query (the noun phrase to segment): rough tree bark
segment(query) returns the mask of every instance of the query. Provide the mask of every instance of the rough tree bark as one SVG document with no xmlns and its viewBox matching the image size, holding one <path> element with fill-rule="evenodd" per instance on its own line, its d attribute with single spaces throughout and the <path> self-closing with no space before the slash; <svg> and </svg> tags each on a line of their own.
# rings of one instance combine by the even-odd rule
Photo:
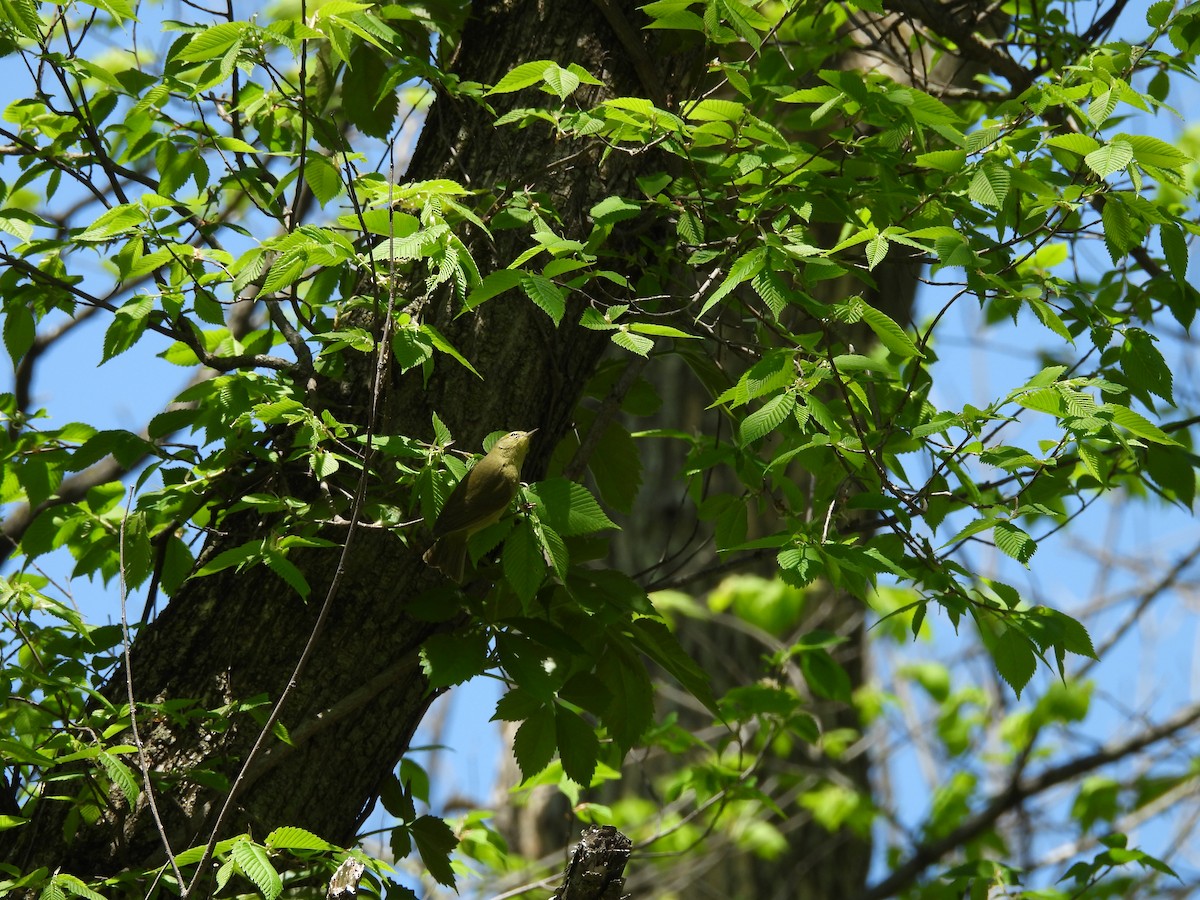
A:
<svg viewBox="0 0 1200 900">
<path fill-rule="evenodd" d="M 432 699 L 418 664 L 417 650 L 430 635 L 461 626 L 464 614 L 431 623 L 409 613 L 421 595 L 444 595 L 443 608 L 455 602 L 443 579 L 420 562 L 421 539 L 408 546 L 386 531 L 358 530 L 354 535 L 338 592 L 311 658 L 281 715 L 293 745 L 273 744 L 248 770 L 225 832 L 250 826 L 259 835 L 280 824 L 299 825 L 336 842 L 351 842 L 383 779 L 401 757 Z M 478 448 L 486 433 L 503 427 L 539 428 L 539 439 L 525 467 L 527 479 L 543 474 L 551 449 L 571 424 L 574 407 L 606 344 L 606 336 L 578 328 L 570 311 L 557 330 L 531 302 L 499 300 L 455 321 L 448 300 L 440 297 L 419 311 L 473 361 L 484 381 L 453 364 L 439 366 L 427 386 L 417 371 L 388 385 L 380 432 L 432 436 L 430 413 L 435 410 L 452 429 L 459 448 Z M 132 657 L 133 689 L 142 701 L 193 698 L 201 711 L 264 695 L 278 698 L 306 644 L 339 561 L 338 549 L 292 555 L 314 589 L 307 605 L 263 566 L 239 573 L 232 569 L 189 583 L 136 639 Z M 585 103 L 612 94 L 670 94 L 693 76 L 696 60 L 660 51 L 653 35 L 635 29 L 636 2 L 599 0 L 595 3 L 474 2 L 453 70 L 461 80 L 493 83 L 520 62 L 542 58 L 578 63 L 605 82 Z M 543 128 L 493 128 L 491 115 L 474 103 L 440 97 L 433 108 L 406 178 L 452 177 L 471 188 L 497 192 L 529 190 L 549 195 L 568 237 L 588 234 L 587 209 L 605 196 L 629 193 L 645 157 L 603 153 L 600 143 L 554 141 Z M 223 797 L 261 729 L 253 717 L 241 713 L 223 732 L 211 730 L 200 715 L 142 723 L 142 738 L 153 770 L 162 776 L 156 790 L 168 837 L 175 850 L 207 840 Z M 164 859 L 164 848 L 144 802 L 132 810 L 114 789 L 97 822 L 64 841 L 65 804 L 43 800 L 33 821 L 0 846 L 0 856 L 29 870 L 41 864 L 84 876 L 101 876 Z M 320 385 L 319 395 L 364 419 L 370 402 L 372 360 L 337 384 Z M 493 246 L 478 234 L 469 241 L 484 273 L 513 259 L 526 236 L 507 232 Z M 270 524 L 247 519 L 209 542 L 206 557 L 265 532 Z M 318 490 L 310 472 L 260 470 L 253 474 L 303 496 Z M 638 238 L 615 236 L 606 249 L 635 275 L 647 246 Z M 103 690 L 116 703 L 125 696 L 123 670 Z M 402 286 L 400 304 L 420 294 L 419 280 L 407 296 Z M 328 535 L 344 542 L 345 530 Z"/>
</svg>

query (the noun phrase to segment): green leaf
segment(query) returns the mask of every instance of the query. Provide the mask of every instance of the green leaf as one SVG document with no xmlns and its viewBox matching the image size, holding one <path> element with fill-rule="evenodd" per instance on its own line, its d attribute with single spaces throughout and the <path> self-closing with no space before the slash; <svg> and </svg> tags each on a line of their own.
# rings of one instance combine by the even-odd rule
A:
<svg viewBox="0 0 1200 900">
<path fill-rule="evenodd" d="M 1190 156 L 1168 143 L 1150 135 L 1137 135 L 1121 134 L 1116 137 L 1130 146 L 1133 159 L 1143 166 L 1151 166 L 1165 169 L 1180 170 L 1194 161 Z"/>
<path fill-rule="evenodd" d="M 271 863 L 265 848 L 247 839 L 243 839 L 235 842 L 230 849 L 231 856 L 241 872 L 255 885 L 266 900 L 275 900 L 283 890 L 282 879 Z"/>
<path fill-rule="evenodd" d="M 483 278 L 480 284 L 470 292 L 464 305 L 464 312 L 474 308 L 492 298 L 521 285 L 524 273 L 510 269 L 502 269 L 493 272 Z"/>
<path fill-rule="evenodd" d="M 1120 353 L 1121 367 L 1133 388 L 1154 393 L 1173 405 L 1173 375 L 1164 358 L 1155 345 L 1154 338 L 1148 333 L 1140 329 L 1128 329 Z"/>
<path fill-rule="evenodd" d="M 1099 149 L 1101 145 L 1096 139 L 1081 133 L 1071 133 L 1050 138 L 1046 142 L 1048 146 L 1065 149 L 1081 156 L 1085 156 Z"/>
<path fill-rule="evenodd" d="M 773 397 L 745 418 L 739 425 L 740 442 L 744 446 L 768 434 L 788 418 L 796 404 L 796 394 L 791 391 L 786 391 Z"/>
<path fill-rule="evenodd" d="M 552 64 L 543 72 L 543 80 L 556 96 L 564 100 L 578 88 L 581 82 L 580 78 L 570 70 L 562 68 L 556 64 Z"/>
<path fill-rule="evenodd" d="M 101 751 L 98 756 L 99 761 L 114 784 L 118 786 L 130 808 L 136 807 L 140 791 L 136 780 L 131 769 L 123 762 L 115 756 L 107 751 Z"/>
<path fill-rule="evenodd" d="M 1179 284 L 1186 284 L 1188 266 L 1188 249 L 1183 229 L 1176 225 L 1168 223 L 1162 223 L 1159 230 L 1160 240 L 1166 261 L 1171 274 Z"/>
<path fill-rule="evenodd" d="M 771 311 L 777 321 L 788 305 L 786 287 L 778 274 L 773 271 L 765 269 L 752 278 L 752 286 L 758 295 Z"/>
<path fill-rule="evenodd" d="M 882 234 L 878 234 L 867 241 L 866 254 L 868 265 L 868 271 L 871 271 L 886 258 L 889 248 L 889 242 L 886 236 Z"/>
<path fill-rule="evenodd" d="M 147 221 L 147 213 L 139 204 L 129 203 L 111 208 L 98 217 L 90 226 L 75 236 L 75 240 L 83 242 L 103 242 L 117 236 L 135 231 Z"/>
<path fill-rule="evenodd" d="M 632 218 L 641 214 L 642 208 L 640 204 L 619 197 L 613 196 L 601 201 L 593 206 L 590 211 L 590 215 L 597 224 L 610 224 Z"/>
<path fill-rule="evenodd" d="M 557 327 L 565 313 L 566 299 L 560 288 L 548 279 L 540 275 L 529 273 L 520 273 L 520 285 L 527 296 L 550 317 Z"/>
<path fill-rule="evenodd" d="M 326 157 L 314 153 L 306 158 L 304 172 L 304 181 L 312 191 L 319 204 L 325 205 L 340 195 L 343 189 L 343 185 L 338 171 Z"/>
<path fill-rule="evenodd" d="M 149 322 L 149 317 L 154 308 L 153 299 L 148 296 L 140 296 L 130 300 L 117 310 L 111 323 L 105 333 L 102 362 L 106 362 L 134 346 L 144 333 Z"/>
<path fill-rule="evenodd" d="M 557 64 L 552 60 L 536 60 L 519 65 L 503 76 L 499 82 L 485 94 L 488 95 L 513 92 L 543 82 L 547 70 L 552 67 L 558 69 Z"/>
<path fill-rule="evenodd" d="M 842 666 L 838 664 L 826 650 L 818 648 L 806 650 L 800 654 L 799 662 L 806 681 L 815 694 L 824 698 L 848 703 L 851 699 L 853 685 L 848 674 Z"/>
<path fill-rule="evenodd" d="M 584 787 L 589 786 L 596 766 L 600 748 L 599 742 L 592 727 L 577 714 L 559 705 L 555 710 L 555 727 L 556 739 L 563 770 L 567 777 Z"/>
<path fill-rule="evenodd" d="M 629 325 L 623 325 L 611 333 L 611 339 L 614 344 L 624 349 L 644 357 L 648 356 L 649 351 L 653 349 L 654 343 L 652 339 L 632 332 Z"/>
<path fill-rule="evenodd" d="M 765 247 L 758 246 L 741 255 L 732 265 L 726 277 L 718 287 L 706 300 L 696 318 L 701 318 L 705 313 L 742 283 L 751 279 L 763 269 L 767 256 L 767 252 Z"/>
<path fill-rule="evenodd" d="M 301 828 L 293 826 L 285 826 L 277 828 L 269 834 L 265 841 L 265 847 L 276 850 L 327 850 L 332 848 L 331 844 L 312 833 Z"/>
<path fill-rule="evenodd" d="M 5 305 L 5 318 L 3 326 L 3 339 L 14 367 L 18 366 L 22 358 L 33 345 L 36 337 L 36 327 L 33 313 L 22 303 L 12 302 Z"/>
<path fill-rule="evenodd" d="M 489 644 L 487 635 L 479 629 L 434 635 L 425 641 L 421 650 L 421 664 L 431 688 L 442 688 L 462 683 L 484 672 L 489 666 Z"/>
<path fill-rule="evenodd" d="M 515 734 L 513 744 L 514 756 L 524 778 L 528 779 L 545 769 L 553 757 L 556 746 L 556 730 L 554 709 L 543 706 L 520 725 Z"/>
<path fill-rule="evenodd" d="M 222 56 L 230 49 L 240 44 L 243 36 L 251 26 L 249 22 L 221 22 L 188 39 L 176 58 L 186 62 L 207 62 Z"/>
<path fill-rule="evenodd" d="M 867 304 L 860 299 L 857 304 L 861 311 L 862 318 L 876 335 L 886 348 L 902 357 L 923 357 L 923 355 L 905 331 L 885 313 Z"/>
<path fill-rule="evenodd" d="M 42 39 L 41 30 L 42 24 L 38 11 L 37 3 L 32 0 L 3 0 L 0 7 L 4 20 L 9 22 L 25 37 L 40 43 Z"/>
<path fill-rule="evenodd" d="M 1094 173 L 1102 178 L 1123 170 L 1133 160 L 1133 149 L 1130 143 L 1124 140 L 1115 140 L 1086 155 L 1085 162 Z"/>
<path fill-rule="evenodd" d="M 83 881 L 75 876 L 63 873 L 55 873 L 52 882 L 54 886 L 63 888 L 72 895 L 90 900 L 107 900 L 102 895 L 88 887 Z M 40 896 L 45 897 L 45 892 Z"/>
<path fill-rule="evenodd" d="M 534 497 L 538 507 L 538 516 L 562 536 L 569 537 L 617 528 L 616 524 L 607 516 L 589 490 L 583 485 L 558 477 L 536 483 L 529 488 L 529 493 Z"/>
<path fill-rule="evenodd" d="M 965 167 L 966 159 L 966 151 L 958 149 L 941 150 L 918 154 L 915 161 L 918 166 L 946 172 L 959 172 Z"/>
<path fill-rule="evenodd" d="M 455 884 L 455 878 L 449 855 L 459 843 L 458 839 L 445 821 L 437 817 L 423 814 L 408 827 L 426 871 L 439 883 L 453 888 Z"/>
<path fill-rule="evenodd" d="M 1033 643 L 1027 636 L 1015 628 L 1010 620 L 997 617 L 989 613 L 977 613 L 976 618 L 982 640 L 993 660 L 1000 675 L 1013 689 L 1018 699 L 1036 670 L 1037 659 Z"/>
<path fill-rule="evenodd" d="M 628 431 L 618 420 L 614 420 L 605 430 L 588 461 L 588 467 L 592 474 L 599 494 L 609 506 L 621 512 L 630 513 L 642 482 L 642 462 L 638 447 Z"/>
<path fill-rule="evenodd" d="M 483 377 L 474 367 L 436 328 L 428 324 L 421 324 L 420 329 L 429 336 L 432 344 L 436 349 L 450 356 L 482 381 Z"/>
<path fill-rule="evenodd" d="M 1009 556 L 1026 565 L 1037 549 L 1037 544 L 1029 534 L 1011 522 L 1000 522 L 995 525 L 993 533 L 996 546 Z"/>
<path fill-rule="evenodd" d="M 977 169 L 968 187 L 968 196 L 977 203 L 993 208 L 1001 208 L 1007 196 L 1011 183 L 1011 171 L 1005 164 L 988 160 L 981 164 Z"/>
<path fill-rule="evenodd" d="M 122 573 L 127 589 L 132 589 L 141 585 L 150 574 L 152 561 L 152 549 L 148 532 L 145 514 L 134 512 L 127 516 L 123 525 L 121 551 Z"/>
<path fill-rule="evenodd" d="M 1106 404 L 1101 407 L 1101 411 L 1109 414 L 1113 422 L 1126 429 L 1138 437 L 1160 444 L 1178 446 L 1178 442 L 1172 438 L 1140 414 L 1126 407 L 1113 404 Z"/>
<path fill-rule="evenodd" d="M 633 322 L 628 324 L 631 332 L 682 339 L 700 339 L 700 335 L 693 334 L 672 326 L 649 323 Z"/>
<path fill-rule="evenodd" d="M 546 565 L 541 548 L 527 519 L 520 518 L 506 539 L 502 552 L 501 561 L 505 579 L 526 607 L 536 594 L 545 577 Z"/>
<path fill-rule="evenodd" d="M 1105 195 L 1101 214 L 1105 243 L 1113 261 L 1118 262 L 1128 253 L 1140 244 L 1141 237 L 1134 228 L 1134 221 L 1126 204 L 1120 195 L 1111 193 Z"/>
<path fill-rule="evenodd" d="M 351 53 L 340 94 L 343 111 L 351 123 L 364 134 L 384 140 L 392 130 L 399 108 L 399 98 L 389 79 L 389 63 L 384 54 L 368 44 L 362 42 Z M 332 43 L 335 36 L 338 32 L 332 29 L 329 34 Z"/>
<path fill-rule="evenodd" d="M 609 702 L 601 714 L 601 720 L 607 730 L 623 749 L 628 750 L 636 744 L 653 722 L 653 687 L 642 661 L 633 650 L 622 642 L 610 641 L 596 667 L 596 675 L 608 691 Z"/>
<path fill-rule="evenodd" d="M 630 633 L 633 640 L 643 652 L 660 665 L 710 711 L 717 715 L 718 708 L 710 686 L 708 675 L 683 651 L 675 637 L 661 621 L 640 617 L 631 623 Z"/>
</svg>

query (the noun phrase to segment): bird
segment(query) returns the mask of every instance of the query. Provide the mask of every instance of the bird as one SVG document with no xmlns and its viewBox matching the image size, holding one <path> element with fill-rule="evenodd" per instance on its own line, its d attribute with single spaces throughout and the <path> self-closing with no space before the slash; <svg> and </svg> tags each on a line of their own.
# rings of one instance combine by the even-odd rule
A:
<svg viewBox="0 0 1200 900">
<path fill-rule="evenodd" d="M 468 541 L 472 535 L 499 521 L 518 492 L 521 468 L 529 449 L 532 436 L 538 429 L 527 431 L 513 430 L 497 440 L 489 452 L 474 465 L 458 483 L 446 501 L 433 526 L 434 542 L 422 557 L 427 564 L 459 583 L 463 581 Z"/>
</svg>

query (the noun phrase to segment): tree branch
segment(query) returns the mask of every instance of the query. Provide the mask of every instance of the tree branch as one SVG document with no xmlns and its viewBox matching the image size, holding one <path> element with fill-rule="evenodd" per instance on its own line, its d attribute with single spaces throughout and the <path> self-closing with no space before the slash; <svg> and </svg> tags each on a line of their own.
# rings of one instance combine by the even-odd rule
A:
<svg viewBox="0 0 1200 900">
<path fill-rule="evenodd" d="M 868 889 L 862 896 L 862 900 L 882 900 L 898 893 L 913 884 L 926 868 L 985 832 L 1004 814 L 1014 809 L 1027 800 L 1053 787 L 1136 753 L 1153 744 L 1171 737 L 1200 721 L 1200 703 L 1182 710 L 1161 724 L 1129 738 L 1108 745 L 1100 750 L 1047 769 L 1030 779 L 1014 781 L 977 813 L 947 835 L 918 845 L 908 860 L 895 868 L 889 876 Z"/>
</svg>

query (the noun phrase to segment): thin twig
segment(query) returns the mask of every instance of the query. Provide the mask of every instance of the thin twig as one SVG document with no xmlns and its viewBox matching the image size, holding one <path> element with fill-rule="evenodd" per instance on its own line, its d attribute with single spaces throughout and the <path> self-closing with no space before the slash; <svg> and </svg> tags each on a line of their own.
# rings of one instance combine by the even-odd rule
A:
<svg viewBox="0 0 1200 900">
<path fill-rule="evenodd" d="M 185 883 L 156 803 L 151 778 L 150 764 L 138 729 L 136 709 L 137 703 L 134 690 L 130 639 L 127 612 L 127 585 L 125 573 L 125 541 L 126 527 L 134 499 L 135 488 L 130 486 L 127 506 L 121 522 L 119 534 L 119 587 L 122 639 L 127 696 L 129 704 L 130 728 L 137 753 L 148 804 L 169 862 L 181 891 L 181 897 L 186 900 L 190 890 L 184 887 Z"/>
</svg>

